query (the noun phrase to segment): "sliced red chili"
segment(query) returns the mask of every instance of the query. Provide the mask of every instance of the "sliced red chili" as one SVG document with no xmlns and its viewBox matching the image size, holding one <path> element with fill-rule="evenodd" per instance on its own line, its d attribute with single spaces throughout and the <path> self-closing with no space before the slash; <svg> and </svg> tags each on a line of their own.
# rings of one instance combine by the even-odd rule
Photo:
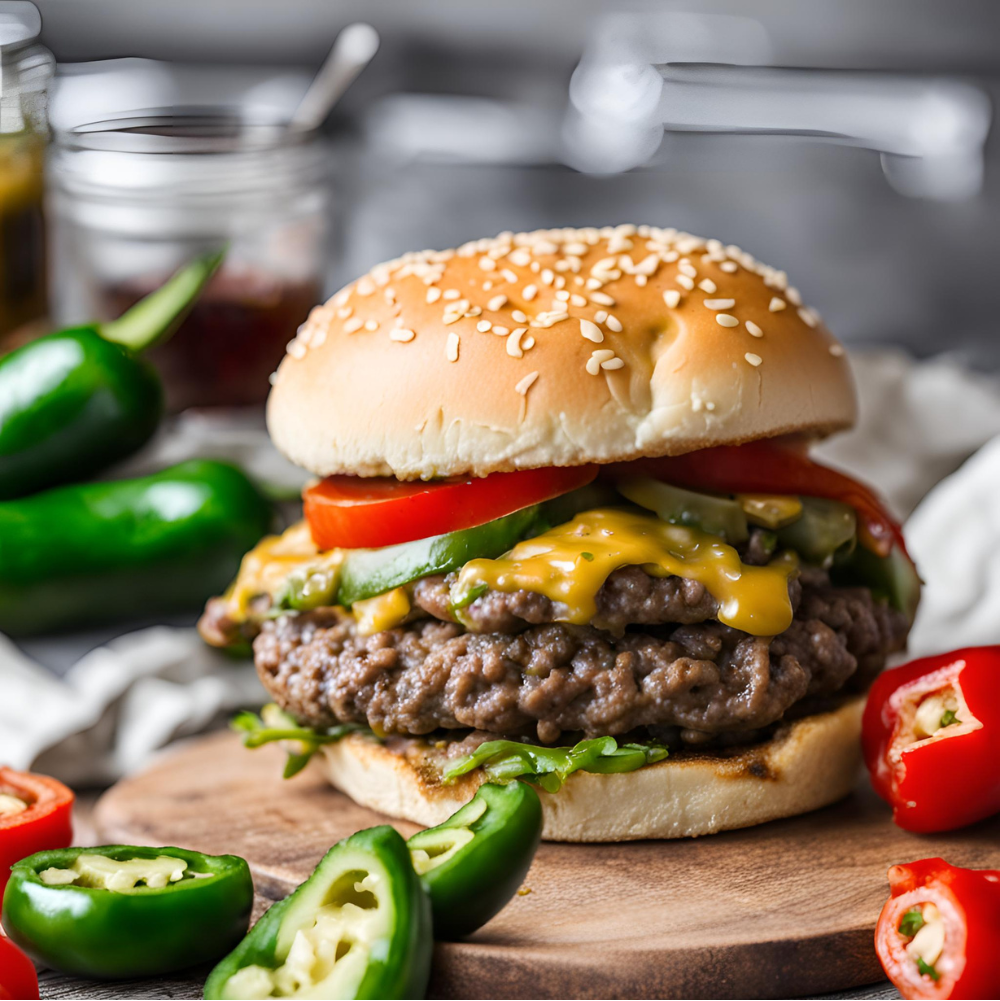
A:
<svg viewBox="0 0 1000 1001">
<path fill-rule="evenodd" d="M 39 999 L 39 989 L 36 971 L 30 959 L 0 931 L 0 999 L 26 999 L 32 1001 Z"/>
<path fill-rule="evenodd" d="M 71 817 L 74 798 L 73 792 L 61 782 L 47 776 L 0 767 L 0 897 L 7 882 L 11 865 L 39 850 L 67 847 L 72 839 Z"/>
<path fill-rule="evenodd" d="M 952 866 L 938 857 L 890 867 L 888 874 L 891 894 L 879 917 L 875 934 L 875 947 L 886 974 L 905 999 L 1000 998 L 1000 871 L 968 869 Z"/>
<path fill-rule="evenodd" d="M 1000 646 L 966 648 L 946 654 L 919 659 L 878 676 L 870 691 L 863 720 L 863 745 L 865 760 L 876 792 L 892 806 L 897 825 L 922 834 L 958 828 L 1000 812 L 1000 701 L 997 697 L 997 683 L 1000 678 Z"/>
</svg>

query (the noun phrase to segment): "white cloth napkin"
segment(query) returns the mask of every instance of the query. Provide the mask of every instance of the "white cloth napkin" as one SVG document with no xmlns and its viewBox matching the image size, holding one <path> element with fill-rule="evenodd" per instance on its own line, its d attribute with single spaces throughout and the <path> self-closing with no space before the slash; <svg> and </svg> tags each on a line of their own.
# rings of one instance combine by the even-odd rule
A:
<svg viewBox="0 0 1000 1001">
<path fill-rule="evenodd" d="M 15 644 L 0 635 L 0 761 L 21 768 L 32 766 L 78 785 L 105 783 L 139 767 L 168 742 L 219 724 L 234 708 L 264 702 L 264 693 L 249 662 L 234 661 L 205 647 L 192 629 L 161 626 L 129 633 L 85 654 L 62 678 L 26 656 Z M 860 353 L 854 357 L 862 414 L 858 429 L 820 447 L 819 455 L 881 488 L 899 515 L 907 514 L 926 492 L 984 442 L 1000 434 L 1000 382 L 968 371 L 945 357 L 917 364 L 898 351 Z M 1000 485 L 1000 444 L 996 441 L 930 493 L 906 527 L 910 546 L 928 586 L 913 635 L 913 649 L 924 652 L 975 642 L 1000 641 Z M 270 485 L 295 490 L 305 477 L 274 451 L 258 416 L 201 413 L 184 415 L 165 429 L 148 449 L 113 474 L 132 475 L 198 456 L 230 459 Z"/>
</svg>

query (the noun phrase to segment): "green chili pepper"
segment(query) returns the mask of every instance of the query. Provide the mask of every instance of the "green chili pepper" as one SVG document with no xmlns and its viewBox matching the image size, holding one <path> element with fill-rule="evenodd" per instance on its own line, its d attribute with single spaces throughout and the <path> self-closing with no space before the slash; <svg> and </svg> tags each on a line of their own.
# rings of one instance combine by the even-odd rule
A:
<svg viewBox="0 0 1000 1001">
<path fill-rule="evenodd" d="M 668 523 L 693 527 L 720 536 L 730 545 L 738 545 L 749 538 L 747 518 L 739 501 L 684 489 L 646 477 L 635 477 L 615 483 L 619 493 L 639 506 L 652 511 L 660 518 Z"/>
<path fill-rule="evenodd" d="M 831 578 L 835 584 L 847 586 L 860 584 L 870 589 L 875 596 L 887 600 L 891 606 L 904 613 L 912 624 L 920 598 L 921 581 L 913 564 L 896 545 L 887 557 L 880 557 L 864 546 L 857 546 L 848 560 L 841 564 L 835 564 L 831 571 Z"/>
<path fill-rule="evenodd" d="M 0 358 L 0 500 L 22 496 L 59 484 L 85 478 L 135 451 L 151 437 L 163 412 L 163 392 L 155 370 L 133 354 L 168 336 L 182 320 L 222 259 L 222 253 L 211 253 L 195 260 L 117 320 L 103 325 L 95 324 L 48 334 Z"/>
<path fill-rule="evenodd" d="M 350 732 L 369 731 L 363 724 L 346 723 L 324 728 L 313 728 L 300 726 L 293 717 L 275 704 L 271 702 L 262 708 L 260 716 L 247 711 L 237 714 L 230 723 L 232 729 L 243 734 L 243 745 L 250 749 L 255 749 L 268 743 L 281 742 L 286 746 L 287 758 L 283 776 L 286 780 L 299 773 L 323 744 L 336 743 Z"/>
<path fill-rule="evenodd" d="M 107 979 L 152 976 L 217 959 L 237 943 L 247 930 L 253 899 L 252 879 L 246 861 L 234 855 L 212 856 L 173 847 L 106 846 L 94 848 L 71 848 L 39 852 L 13 865 L 3 901 L 2 924 L 9 936 L 39 963 L 75 975 Z"/>
<path fill-rule="evenodd" d="M 429 978 L 432 942 L 431 906 L 411 863 L 406 843 L 392 827 L 383 826 L 361 831 L 331 848 L 306 882 L 267 911 L 237 948 L 217 965 L 208 978 L 204 991 L 205 999 L 293 997 L 338 998 L 423 998 Z"/>
<path fill-rule="evenodd" d="M 925 925 L 921 907 L 913 907 L 906 912 L 900 922 L 898 928 L 900 935 L 907 937 L 913 937 Z"/>
<path fill-rule="evenodd" d="M 792 549 L 807 563 L 828 567 L 836 560 L 846 558 L 855 549 L 857 516 L 853 508 L 846 504 L 825 498 L 802 497 L 802 514 L 796 521 L 775 531 L 778 542 L 784 548 Z"/>
<path fill-rule="evenodd" d="M 193 608 L 226 585 L 245 551 L 268 530 L 272 515 L 270 507 L 243 473 L 229 464 L 197 459 L 141 479 L 89 483 L 58 488 L 31 497 L 0 502 L 0 630 L 21 634 L 113 621 L 132 615 L 149 615 Z"/>
<path fill-rule="evenodd" d="M 603 774 L 632 771 L 668 757 L 668 749 L 662 745 L 630 743 L 619 745 L 615 739 L 609 736 L 584 740 L 571 747 L 544 747 L 508 740 L 497 740 L 484 743 L 473 752 L 458 759 L 443 771 L 442 779 L 446 784 L 481 766 L 491 781 L 503 783 L 519 779 L 534 783 L 550 793 L 557 792 L 572 772 L 581 771 Z"/>
<path fill-rule="evenodd" d="M 407 841 L 414 866 L 431 901 L 435 939 L 454 940 L 469 935 L 496 915 L 516 893 L 529 869 L 541 838 L 543 819 L 540 801 L 534 789 L 522 782 L 513 782 L 507 785 L 483 784 L 473 799 L 441 825 L 417 833 Z"/>
</svg>

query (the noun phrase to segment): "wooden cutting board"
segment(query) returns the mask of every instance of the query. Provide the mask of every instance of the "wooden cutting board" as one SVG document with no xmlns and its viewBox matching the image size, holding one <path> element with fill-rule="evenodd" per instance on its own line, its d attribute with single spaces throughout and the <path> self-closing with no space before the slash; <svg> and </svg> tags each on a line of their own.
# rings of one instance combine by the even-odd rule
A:
<svg viewBox="0 0 1000 1001">
<path fill-rule="evenodd" d="M 887 895 L 886 872 L 889 864 L 940 855 L 961 866 L 1000 867 L 1000 817 L 949 836 L 920 837 L 896 829 L 886 808 L 863 785 L 844 803 L 799 818 L 698 839 L 595 845 L 543 844 L 518 897 L 469 941 L 437 945 L 430 997 L 455 998 L 780 998 L 839 990 L 876 981 L 883 977 L 872 947 L 874 923 Z M 234 735 L 223 733 L 189 742 L 104 794 L 96 810 L 97 829 L 108 842 L 180 846 L 210 853 L 237 853 L 249 861 L 259 894 L 279 899 L 307 877 L 329 845 L 359 829 L 386 822 L 383 816 L 358 806 L 334 790 L 312 768 L 287 783 L 280 776 L 284 754 L 274 746 L 247 752 Z M 393 822 L 405 836 L 418 829 L 413 824 Z"/>
</svg>

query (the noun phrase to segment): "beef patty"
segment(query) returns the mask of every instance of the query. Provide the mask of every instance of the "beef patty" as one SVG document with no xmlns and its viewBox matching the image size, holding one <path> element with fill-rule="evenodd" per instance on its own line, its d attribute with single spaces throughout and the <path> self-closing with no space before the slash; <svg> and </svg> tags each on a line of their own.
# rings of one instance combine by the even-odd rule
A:
<svg viewBox="0 0 1000 1001">
<path fill-rule="evenodd" d="M 639 598 L 630 610 L 623 603 L 625 622 L 646 622 L 636 610 L 647 606 L 654 591 L 663 612 L 680 601 L 691 617 L 616 635 L 601 629 L 543 621 L 533 626 L 517 592 L 505 604 L 496 594 L 483 596 L 495 617 L 490 625 L 521 626 L 519 632 L 473 632 L 454 622 L 425 619 L 367 637 L 359 636 L 352 616 L 334 607 L 266 622 L 254 645 L 258 673 L 275 701 L 305 723 L 318 726 L 341 722 L 369 723 L 377 732 L 419 735 L 439 729 L 471 728 L 504 735 L 529 734 L 551 743 L 565 730 L 592 736 L 623 734 L 641 727 L 677 727 L 685 740 L 770 726 L 802 698 L 834 694 L 850 682 L 863 685 L 883 667 L 887 653 L 902 648 L 908 628 L 905 616 L 874 600 L 865 588 L 833 588 L 823 572 L 811 571 L 801 579 L 794 620 L 788 630 L 774 638 L 755 637 L 712 620 L 714 601 L 687 591 L 687 584 L 677 578 L 630 580 Z M 657 590 L 665 580 L 673 581 L 670 598 Z M 440 581 L 426 584 L 427 594 L 440 587 Z"/>
</svg>

